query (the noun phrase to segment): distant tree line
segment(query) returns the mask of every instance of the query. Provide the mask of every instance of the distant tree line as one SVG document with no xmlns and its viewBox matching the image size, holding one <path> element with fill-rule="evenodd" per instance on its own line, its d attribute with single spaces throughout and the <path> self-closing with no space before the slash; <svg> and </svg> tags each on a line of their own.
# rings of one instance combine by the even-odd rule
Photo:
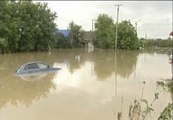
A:
<svg viewBox="0 0 173 120">
<path fill-rule="evenodd" d="M 172 41 L 170 37 L 167 39 L 149 39 L 141 38 L 140 41 L 141 43 L 145 48 L 150 47 L 173 47 L 173 39 Z"/>
<path fill-rule="evenodd" d="M 97 19 L 95 25 L 95 30 L 94 35 L 95 33 L 95 37 L 93 37 L 93 43 L 96 48 L 112 49 L 115 48 L 115 31 L 116 26 L 112 18 L 105 14 L 100 14 Z M 118 24 L 118 38 L 117 45 L 118 49 L 125 49 L 129 50 L 134 49 L 138 49 L 140 46 L 141 45 L 138 39 L 136 31 L 134 27 L 130 22 L 130 21 L 125 20 Z M 84 37 L 84 32 L 81 27 L 81 26 L 76 25 L 74 22 L 70 22 L 69 27 L 70 33 L 68 37 L 64 37 L 61 33 L 59 40 L 57 41 L 61 42 L 56 45 L 61 48 L 76 47 L 84 47 L 85 42 Z M 62 39 L 63 37 L 63 41 Z"/>
<path fill-rule="evenodd" d="M 54 21 L 57 17 L 56 13 L 51 11 L 46 3 L 41 3 L 39 2 L 33 3 L 32 0 L 5 0 L 0 2 L 0 52 L 3 53 L 21 52 L 32 51 L 43 51 L 48 50 L 49 47 L 54 48 L 79 48 L 84 47 L 87 42 L 85 41 L 84 34 L 85 32 L 80 25 L 75 24 L 73 21 L 69 23 L 69 28 L 70 34 L 67 36 L 65 36 L 56 29 L 58 29 Z M 138 40 L 137 33 L 135 28 L 130 21 L 125 20 L 118 24 L 118 28 L 117 49 L 124 49 L 129 50 L 134 49 L 138 49 L 142 46 L 149 46 L 154 47 L 152 46 L 165 47 L 172 46 L 172 42 L 169 40 Z M 95 25 L 95 33 L 94 31 L 95 36 L 93 39 L 93 43 L 95 47 L 102 48 L 111 48 L 109 49 L 115 48 L 115 38 L 116 26 L 113 19 L 106 14 L 100 14 L 97 18 Z"/>
<path fill-rule="evenodd" d="M 141 38 L 140 40 L 137 36 L 137 32 L 135 28 L 131 23 L 130 21 L 124 20 L 118 24 L 118 33 L 117 44 L 117 48 L 120 49 L 130 50 L 139 49 L 143 47 L 147 48 L 148 47 L 173 47 L 173 41 L 170 37 L 167 39 L 147 39 Z M 112 18 L 105 14 L 100 14 L 97 19 L 96 22 L 95 26 L 96 32 L 95 30 L 96 37 L 94 41 L 94 43 L 95 47 L 104 48 L 115 48 L 115 40 L 116 24 L 114 24 L 114 22 Z"/>
<path fill-rule="evenodd" d="M 0 1 L 0 52 L 3 53 L 23 52 L 30 51 L 43 51 L 48 50 L 49 47 L 56 48 L 67 48 L 82 47 L 84 46 L 83 37 L 84 30 L 82 30 L 82 27 L 78 25 L 73 22 L 69 23 L 69 27 L 70 33 L 68 37 L 66 37 L 62 34 L 58 32 L 55 22 L 54 22 L 57 17 L 55 12 L 53 12 L 49 9 L 47 4 L 38 2 L 33 4 L 32 0 L 3 0 L 5 1 Z"/>
</svg>

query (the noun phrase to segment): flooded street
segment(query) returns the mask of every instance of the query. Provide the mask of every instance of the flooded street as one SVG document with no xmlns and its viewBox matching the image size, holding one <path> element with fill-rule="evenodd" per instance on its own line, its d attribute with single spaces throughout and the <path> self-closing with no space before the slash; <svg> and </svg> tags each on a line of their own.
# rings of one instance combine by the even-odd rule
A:
<svg viewBox="0 0 173 120">
<path fill-rule="evenodd" d="M 161 87 L 157 85 L 157 81 L 163 81 L 172 77 L 171 64 L 169 64 L 169 59 L 168 52 L 152 51 L 123 51 L 103 50 L 97 49 L 92 52 L 82 49 L 71 49 L 67 50 L 57 50 L 53 51 L 49 54 L 48 52 L 22 53 L 0 55 L 0 120 L 118 120 L 118 116 L 125 120 L 129 120 L 129 116 L 130 106 L 134 106 L 134 101 L 139 101 L 141 104 L 142 110 L 145 110 L 145 104 L 141 102 L 140 99 L 146 99 L 150 105 L 155 97 L 155 93 L 159 93 L 158 99 L 153 102 L 152 107 L 155 110 L 145 118 L 148 120 L 157 120 L 161 113 L 168 103 L 172 102 L 172 98 L 171 93 L 167 92 Z M 37 75 L 39 76 L 21 77 L 15 75 L 15 70 L 21 65 L 33 61 L 41 61 L 62 69 L 55 73 Z"/>
</svg>

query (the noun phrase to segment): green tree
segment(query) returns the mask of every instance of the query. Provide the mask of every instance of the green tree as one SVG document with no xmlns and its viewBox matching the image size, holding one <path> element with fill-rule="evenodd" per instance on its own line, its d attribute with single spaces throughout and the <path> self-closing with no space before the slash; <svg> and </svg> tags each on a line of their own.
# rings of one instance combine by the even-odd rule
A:
<svg viewBox="0 0 173 120">
<path fill-rule="evenodd" d="M 64 36 L 62 33 L 58 33 L 57 31 L 56 35 L 55 46 L 53 47 L 58 48 L 71 48 L 70 40 L 69 37 Z"/>
<path fill-rule="evenodd" d="M 94 44 L 96 47 L 105 48 L 113 48 L 115 47 L 114 43 L 115 45 L 115 27 L 114 22 L 112 18 L 105 14 L 100 14 L 97 19 L 95 24 L 96 34 L 96 38 L 94 42 Z"/>
<path fill-rule="evenodd" d="M 21 50 L 23 51 L 23 49 L 26 50 L 36 50 L 34 51 L 43 50 L 47 50 L 48 46 L 52 46 L 53 42 L 53 40 L 55 37 L 56 26 L 54 22 L 56 15 L 55 13 L 51 12 L 46 3 L 43 4 L 39 3 L 34 4 L 29 2 L 22 2 L 21 10 L 23 10 L 19 13 L 21 13 L 20 17 L 21 21 L 20 28 L 20 32 L 21 38 L 19 42 L 20 45 L 19 50 L 23 45 L 23 47 L 25 46 L 26 47 Z"/>
<path fill-rule="evenodd" d="M 112 18 L 105 14 L 100 14 L 98 17 L 95 25 L 96 29 L 96 39 L 94 40 L 94 44 L 96 47 L 105 48 L 115 48 L 115 27 L 114 22 Z M 138 42 L 137 33 L 134 27 L 130 22 L 131 21 L 122 21 L 122 22 L 118 24 L 118 36 L 117 47 L 120 49 L 128 49 L 126 50 L 133 49 L 137 49 L 139 47 L 140 43 Z"/>
<path fill-rule="evenodd" d="M 130 21 L 125 20 L 118 24 L 118 34 L 117 47 L 120 49 L 126 49 L 128 50 L 133 49 L 137 49 L 139 44 L 138 42 L 137 33 L 134 27 L 130 22 Z"/>
<path fill-rule="evenodd" d="M 8 1 L 0 1 L 0 42 L 1 52 L 4 52 L 2 53 L 7 52 L 8 52 L 8 47 L 9 49 L 8 45 L 7 36 L 7 32 L 8 28 L 7 23 L 8 22 L 7 18 L 9 18 L 9 15 L 7 14 L 9 10 L 8 9 Z"/>
<path fill-rule="evenodd" d="M 42 4 L 38 2 L 36 3 L 31 2 L 33 1 L 27 0 L 29 1 L 22 0 L 19 2 L 15 2 L 15 0 L 10 2 L 8 1 L 0 1 L 0 32 L 1 46 L 3 46 L 3 51 L 10 52 L 22 51 L 41 50 L 47 50 L 48 46 L 52 46 L 53 42 L 55 38 L 55 30 L 56 26 L 54 22 L 55 18 L 57 17 L 55 13 L 51 11 L 45 3 Z"/>
<path fill-rule="evenodd" d="M 84 31 L 83 32 L 82 27 L 76 24 L 72 21 L 72 22 L 69 23 L 70 36 L 71 42 L 73 47 L 84 47 L 84 37 L 83 39 Z"/>
</svg>

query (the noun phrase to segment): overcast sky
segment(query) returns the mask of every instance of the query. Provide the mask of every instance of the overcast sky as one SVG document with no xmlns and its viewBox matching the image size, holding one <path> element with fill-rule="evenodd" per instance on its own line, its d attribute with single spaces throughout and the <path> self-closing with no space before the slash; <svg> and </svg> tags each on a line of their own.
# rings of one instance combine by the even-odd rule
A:
<svg viewBox="0 0 173 120">
<path fill-rule="evenodd" d="M 43 1 L 48 3 L 48 7 L 53 11 L 57 13 L 58 19 L 57 17 L 56 23 L 59 29 L 67 29 L 70 22 L 73 21 L 77 24 L 82 26 L 83 29 L 88 31 L 92 29 L 92 19 L 96 19 L 97 18 L 99 14 L 103 14 L 104 13 L 113 18 L 116 23 L 117 8 L 113 5 L 117 4 L 121 4 L 123 5 L 120 7 L 119 20 L 120 23 L 123 20 L 130 20 L 133 25 L 135 26 L 135 22 L 137 22 L 138 33 L 139 37 L 145 37 L 145 35 L 149 38 L 168 38 L 171 31 L 172 31 L 172 27 L 173 21 L 172 23 L 173 14 L 172 1 L 120 1 Z"/>
</svg>

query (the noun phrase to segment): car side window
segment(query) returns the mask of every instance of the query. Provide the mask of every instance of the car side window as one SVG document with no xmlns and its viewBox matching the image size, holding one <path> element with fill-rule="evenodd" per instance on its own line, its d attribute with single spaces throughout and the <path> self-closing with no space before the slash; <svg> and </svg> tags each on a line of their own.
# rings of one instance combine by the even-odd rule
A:
<svg viewBox="0 0 173 120">
<path fill-rule="evenodd" d="M 28 64 L 28 70 L 33 69 L 38 69 L 39 68 L 37 64 L 35 63 L 31 63 L 33 64 Z"/>
<path fill-rule="evenodd" d="M 40 69 L 46 69 L 47 67 L 47 65 L 39 63 L 37 64 Z"/>
</svg>

